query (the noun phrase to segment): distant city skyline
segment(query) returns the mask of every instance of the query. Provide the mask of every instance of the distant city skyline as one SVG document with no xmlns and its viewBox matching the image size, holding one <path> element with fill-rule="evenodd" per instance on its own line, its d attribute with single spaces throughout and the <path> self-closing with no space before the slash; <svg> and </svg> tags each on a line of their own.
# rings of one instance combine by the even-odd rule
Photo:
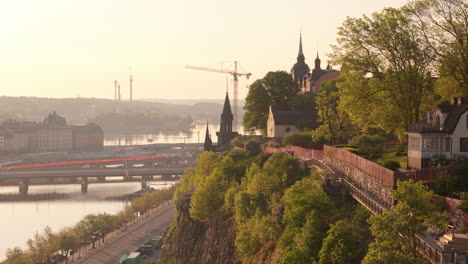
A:
<svg viewBox="0 0 468 264">
<path fill-rule="evenodd" d="M 265 75 L 269 71 L 284 70 L 289 72 L 297 57 L 300 31 L 302 33 L 304 54 L 308 65 L 312 65 L 318 50 L 324 69 L 328 59 L 326 54 L 331 52 L 330 44 L 335 44 L 337 29 L 347 17 L 358 17 L 379 11 L 386 7 L 401 7 L 407 0 L 338 0 L 330 4 L 324 1 L 309 0 L 295 1 L 264 0 L 254 1 L 240 0 L 235 3 L 216 0 L 182 1 L 138 0 L 87 0 L 77 1 L 47 0 L 41 1 L 24 0 L 20 1 L 1 1 L 0 6 L 0 44 L 0 96 L 29 96 L 63 98 L 79 96 L 114 99 L 114 79 L 120 82 L 123 100 L 129 99 L 129 75 L 133 74 L 133 98 L 137 100 L 147 98 L 186 99 L 219 99 L 225 97 L 226 75 L 186 69 L 186 65 L 206 66 L 225 61 L 239 61 L 241 71 L 253 73 L 250 80 L 240 79 L 239 98 L 245 98 L 248 90 L 246 86 Z M 232 93 L 232 82 L 230 77 L 229 89 Z"/>
</svg>

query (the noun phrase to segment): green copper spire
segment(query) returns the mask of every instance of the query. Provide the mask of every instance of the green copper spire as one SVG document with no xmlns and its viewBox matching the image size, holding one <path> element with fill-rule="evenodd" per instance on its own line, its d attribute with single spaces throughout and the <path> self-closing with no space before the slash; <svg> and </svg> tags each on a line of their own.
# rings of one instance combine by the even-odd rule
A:
<svg viewBox="0 0 468 264">
<path fill-rule="evenodd" d="M 304 56 L 302 46 L 302 35 L 300 32 L 300 39 L 299 48 L 299 52 L 298 56 Z"/>
</svg>

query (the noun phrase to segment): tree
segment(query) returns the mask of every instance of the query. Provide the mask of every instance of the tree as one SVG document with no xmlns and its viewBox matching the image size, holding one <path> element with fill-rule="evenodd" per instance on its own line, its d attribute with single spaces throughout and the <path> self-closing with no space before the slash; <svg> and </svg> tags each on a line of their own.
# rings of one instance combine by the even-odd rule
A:
<svg viewBox="0 0 468 264">
<path fill-rule="evenodd" d="M 431 77 L 427 74 L 431 68 L 433 55 L 421 37 L 416 34 L 417 30 L 406 12 L 398 9 L 388 8 L 381 12 L 375 13 L 370 17 L 364 16 L 358 19 L 348 18 L 339 29 L 338 45 L 334 47 L 333 59 L 335 63 L 343 65 L 344 72 L 348 72 L 354 77 L 352 82 L 345 82 L 339 85 L 340 90 L 345 90 L 342 94 L 348 96 L 344 100 L 347 109 L 352 117 L 361 116 L 352 122 L 365 128 L 367 121 L 362 119 L 362 112 L 367 113 L 375 110 L 384 117 L 379 119 L 380 127 L 391 132 L 395 132 L 401 136 L 409 124 L 422 120 L 423 114 L 431 106 L 434 99 Z M 359 86 L 364 83 L 368 90 L 362 95 Z M 365 108 L 353 107 L 353 102 Z"/>
<path fill-rule="evenodd" d="M 448 222 L 447 216 L 441 214 L 437 205 L 433 203 L 435 196 L 422 182 L 416 182 L 410 181 L 399 181 L 397 184 L 397 189 L 392 191 L 392 198 L 398 202 L 389 210 L 379 215 L 372 215 L 369 221 L 372 233 L 375 238 L 374 242 L 370 244 L 368 253 L 364 259 L 363 263 L 368 264 L 407 263 L 424 263 L 417 249 L 417 236 L 424 234 L 428 227 L 443 229 Z"/>
<path fill-rule="evenodd" d="M 323 137 L 333 144 L 344 141 L 352 135 L 353 128 L 346 110 L 344 111 L 338 107 L 339 97 L 338 87 L 337 86 L 338 80 L 332 80 L 322 84 L 322 85 L 320 90 L 316 97 L 317 102 L 318 118 L 321 124 L 313 133 L 314 140 L 320 142 Z"/>
<path fill-rule="evenodd" d="M 360 151 L 369 156 L 371 159 L 380 156 L 384 151 L 384 140 L 381 136 L 375 135 L 359 135 L 352 138 L 352 144 L 356 146 L 360 149 Z"/>
<path fill-rule="evenodd" d="M 343 264 L 350 263 L 353 258 L 355 247 L 356 249 L 356 242 L 353 238 L 352 234 L 349 229 L 345 221 L 341 220 L 331 226 L 330 230 L 327 233 L 327 237 L 323 240 L 322 247 L 318 255 L 319 259 L 318 264 Z"/>
<path fill-rule="evenodd" d="M 406 10 L 412 15 L 412 19 L 418 27 L 418 33 L 425 42 L 433 54 L 433 59 L 438 62 L 439 70 L 439 74 L 443 79 L 448 78 L 457 82 L 458 85 L 451 84 L 452 88 L 460 87 L 464 96 L 468 96 L 468 3 L 464 0 L 416 0 L 407 5 Z"/>
<path fill-rule="evenodd" d="M 5 254 L 6 256 L 6 260 L 2 263 L 7 264 L 26 264 L 33 263 L 32 259 L 31 258 L 27 252 L 23 251 L 20 247 L 16 247 L 12 249 L 8 248 Z"/>
<path fill-rule="evenodd" d="M 306 147 L 312 144 L 313 142 L 312 138 L 312 134 L 309 132 L 297 132 L 293 133 L 289 133 L 284 136 L 282 142 L 282 144 L 286 146 L 286 145 L 299 146 Z"/>
<path fill-rule="evenodd" d="M 468 213 L 468 193 L 466 192 L 462 192 L 460 195 L 461 200 L 461 204 L 458 207 L 458 209 L 462 210 L 464 213 Z"/>
<path fill-rule="evenodd" d="M 246 102 L 244 108 L 246 110 L 243 121 L 244 128 L 249 129 L 258 129 L 265 130 L 268 116 L 269 106 L 281 109 L 288 109 L 294 97 L 298 94 L 299 88 L 297 84 L 287 72 L 283 71 L 277 71 L 275 72 L 269 72 L 261 79 L 256 80 L 249 88 L 249 92 L 246 98 Z"/>
</svg>

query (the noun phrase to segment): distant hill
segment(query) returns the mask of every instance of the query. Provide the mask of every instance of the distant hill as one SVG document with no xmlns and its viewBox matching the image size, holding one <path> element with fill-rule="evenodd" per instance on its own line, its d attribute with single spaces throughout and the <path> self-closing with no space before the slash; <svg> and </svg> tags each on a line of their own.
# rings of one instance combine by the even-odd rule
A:
<svg viewBox="0 0 468 264">
<path fill-rule="evenodd" d="M 78 125 L 84 124 L 108 113 L 139 113 L 154 117 L 159 115 L 163 121 L 168 117 L 175 119 L 186 119 L 189 115 L 192 120 L 207 120 L 211 123 L 218 123 L 222 109 L 222 100 L 214 100 L 214 102 L 197 102 L 197 100 L 167 100 L 167 102 L 175 102 L 179 101 L 179 104 L 169 103 L 149 100 L 147 101 L 136 101 L 132 102 L 124 101 L 117 104 L 112 100 L 108 99 L 88 98 L 59 98 L 17 97 L 6 97 L 0 97 L 0 122 L 9 119 L 14 119 L 28 121 L 41 121 L 50 113 L 55 111 L 60 115 L 66 118 L 68 124 Z M 118 134 L 119 131 L 112 131 Z M 165 125 L 161 123 L 160 127 Z M 241 115 L 244 115 L 242 110 Z"/>
<path fill-rule="evenodd" d="M 152 98 L 148 99 L 138 99 L 138 101 L 147 102 L 156 102 L 174 104 L 189 105 L 193 105 L 199 103 L 210 103 L 223 104 L 224 102 L 224 98 L 222 99 L 169 99 L 155 98 Z M 245 104 L 245 100 L 240 98 L 239 103 L 239 104 L 241 108 Z M 231 104 L 232 102 L 232 98 L 230 98 L 231 100 Z"/>
</svg>

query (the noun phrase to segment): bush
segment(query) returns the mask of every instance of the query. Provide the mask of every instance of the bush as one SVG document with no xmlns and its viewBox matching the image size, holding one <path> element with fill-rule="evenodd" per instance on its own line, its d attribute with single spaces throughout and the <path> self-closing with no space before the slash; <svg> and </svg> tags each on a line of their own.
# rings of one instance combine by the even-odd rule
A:
<svg viewBox="0 0 468 264">
<path fill-rule="evenodd" d="M 245 150 L 251 155 L 256 155 L 260 153 L 261 151 L 261 147 L 259 142 L 251 140 L 245 144 Z"/>
<path fill-rule="evenodd" d="M 359 135 L 352 138 L 352 144 L 357 146 L 359 148 L 362 153 L 368 155 L 370 159 L 374 158 L 379 157 L 383 154 L 384 150 L 383 143 L 384 145 L 384 140 L 381 136 L 375 135 Z"/>
<path fill-rule="evenodd" d="M 406 146 L 403 144 L 399 144 L 397 147 L 396 156 L 405 156 L 406 154 Z"/>
<path fill-rule="evenodd" d="M 431 160 L 430 165 L 433 167 L 438 167 L 452 165 L 450 166 L 455 166 L 464 164 L 466 162 L 466 158 L 463 155 L 459 154 L 453 154 L 451 158 L 449 158 L 443 153 L 433 153 L 431 156 Z"/>
<path fill-rule="evenodd" d="M 384 167 L 394 171 L 400 168 L 401 168 L 400 163 L 398 161 L 390 160 L 384 160 L 377 163 Z"/>
<path fill-rule="evenodd" d="M 305 147 L 310 145 L 314 143 L 312 139 L 312 134 L 309 132 L 297 132 L 293 133 L 289 133 L 284 136 L 282 142 L 283 145 L 288 145 Z"/>
<path fill-rule="evenodd" d="M 431 155 L 431 159 L 430 163 L 431 167 L 438 167 L 448 165 L 448 159 L 444 153 L 434 153 Z"/>
</svg>

